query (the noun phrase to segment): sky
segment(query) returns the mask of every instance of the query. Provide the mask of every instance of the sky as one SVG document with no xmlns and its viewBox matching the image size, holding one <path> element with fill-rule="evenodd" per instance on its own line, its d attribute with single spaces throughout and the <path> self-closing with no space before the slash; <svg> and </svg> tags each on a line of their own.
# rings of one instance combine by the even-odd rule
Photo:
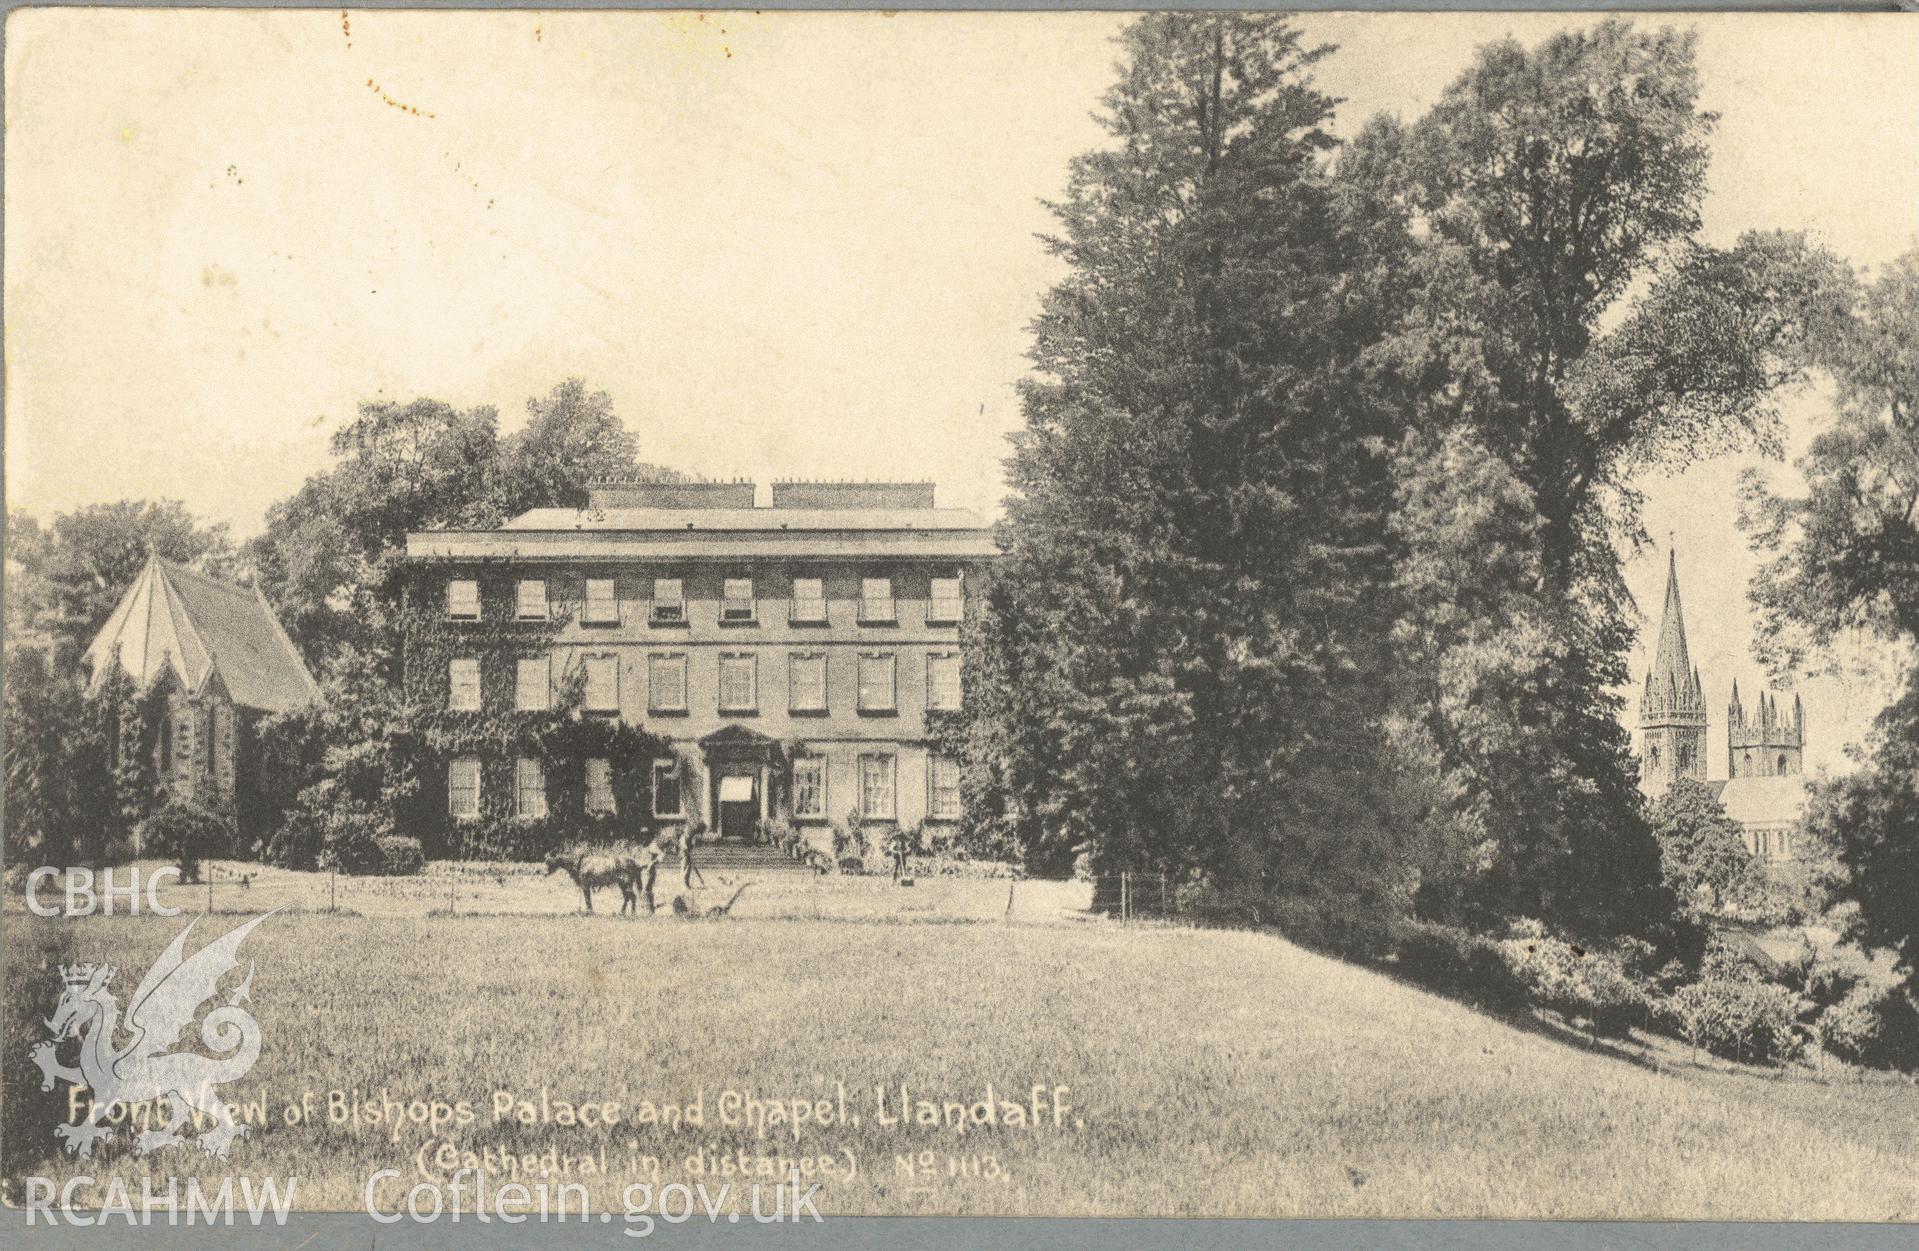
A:
<svg viewBox="0 0 1919 1251">
<path fill-rule="evenodd" d="M 1032 315 L 1058 270 L 1039 242 L 1071 157 L 1102 140 L 1091 111 L 1112 79 L 1120 17 L 1106 14 L 449 13 L 42 9 L 13 12 L 7 20 L 4 453 L 7 505 L 41 515 L 118 498 L 173 498 L 244 537 L 327 458 L 327 437 L 364 399 L 424 396 L 497 408 L 507 430 L 524 420 L 526 400 L 573 374 L 610 393 L 648 460 L 711 476 L 936 479 L 941 503 L 997 513 Z M 1751 228 L 1806 229 L 1859 266 L 1882 265 L 1919 239 L 1919 20 L 1909 15 L 1688 15 L 1701 32 L 1702 106 L 1720 112 L 1703 233 L 1720 244 Z M 1661 605 L 1667 541 L 1676 544 L 1693 648 L 1714 711 L 1709 756 L 1723 777 L 1726 696 L 1761 686 L 1743 592 L 1753 564 L 1734 525 L 1739 457 L 1643 482 L 1654 549 L 1632 558 L 1629 583 L 1650 614 Z M 1536 41 L 1571 22 L 1563 14 L 1311 14 L 1306 35 L 1341 46 L 1318 70 L 1348 135 L 1376 111 L 1416 117 L 1491 37 Z M 1813 733 L 1808 765 L 1837 767 L 1885 698 L 1884 669 L 1802 682 Z M 1828 410 L 1816 391 L 1787 401 L 1789 447 L 1802 450 Z M 1643 676 L 1655 619 L 1632 662 Z"/>
</svg>

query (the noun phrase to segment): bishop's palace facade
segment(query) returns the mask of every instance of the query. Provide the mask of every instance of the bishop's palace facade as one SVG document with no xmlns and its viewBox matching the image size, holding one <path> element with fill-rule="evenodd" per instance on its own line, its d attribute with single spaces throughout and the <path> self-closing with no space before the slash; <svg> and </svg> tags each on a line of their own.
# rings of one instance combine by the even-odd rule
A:
<svg viewBox="0 0 1919 1251">
<path fill-rule="evenodd" d="M 1804 753 L 1807 729 L 1800 699 L 1793 695 L 1789 712 L 1771 692 L 1762 692 L 1751 710 L 1743 704 L 1735 680 L 1727 713 L 1726 769 L 1724 778 L 1708 779 L 1708 714 L 1700 672 L 1690 659 L 1676 568 L 1676 556 L 1669 552 L 1668 580 L 1656 654 L 1646 677 L 1640 704 L 1641 788 L 1649 796 L 1658 796 L 1682 778 L 1702 782 L 1717 795 L 1730 817 L 1740 825 L 1751 853 L 1767 862 L 1793 859 L 1795 831 L 1805 804 Z"/>
</svg>

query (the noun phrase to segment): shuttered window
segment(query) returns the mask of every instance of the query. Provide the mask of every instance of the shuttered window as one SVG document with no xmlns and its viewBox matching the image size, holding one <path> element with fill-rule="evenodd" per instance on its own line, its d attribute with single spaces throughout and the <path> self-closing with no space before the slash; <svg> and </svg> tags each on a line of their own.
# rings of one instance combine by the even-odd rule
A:
<svg viewBox="0 0 1919 1251">
<path fill-rule="evenodd" d="M 447 583 L 447 614 L 449 618 L 460 620 L 478 620 L 481 615 L 478 581 L 467 579 L 452 579 Z"/>
<path fill-rule="evenodd" d="M 582 662 L 585 676 L 584 707 L 589 712 L 617 712 L 619 708 L 618 679 L 618 662 L 615 656 L 599 655 L 585 657 Z"/>
<path fill-rule="evenodd" d="M 524 711 L 544 711 L 550 707 L 550 660 L 545 657 L 532 658 L 522 658 L 517 661 L 516 678 L 516 709 Z"/>
<path fill-rule="evenodd" d="M 456 711 L 479 711 L 481 707 L 480 664 L 478 658 L 456 658 L 449 661 L 449 709 Z"/>
<path fill-rule="evenodd" d="M 927 657 L 927 678 L 928 684 L 927 707 L 937 710 L 955 710 L 961 707 L 961 673 L 960 656 L 952 653 L 935 653 Z"/>
<path fill-rule="evenodd" d="M 590 758 L 585 763 L 585 807 L 588 812 L 599 813 L 611 813 L 616 809 L 612 787 L 610 762 L 603 758 Z"/>
<path fill-rule="evenodd" d="M 823 623 L 828 616 L 823 580 L 819 578 L 795 578 L 793 586 L 793 596 L 790 613 L 790 621 L 798 623 Z"/>
<path fill-rule="evenodd" d="M 858 662 L 858 709 L 864 712 L 882 712 L 896 710 L 896 663 L 893 653 L 869 653 L 860 655 Z"/>
<path fill-rule="evenodd" d="M 935 578 L 931 580 L 931 595 L 928 611 L 928 622 L 953 623 L 961 621 L 963 610 L 963 600 L 961 579 L 955 578 Z"/>
<path fill-rule="evenodd" d="M 619 620 L 619 606 L 616 594 L 616 584 L 614 579 L 588 578 L 585 583 L 586 591 L 582 619 L 585 624 L 617 624 Z"/>
<path fill-rule="evenodd" d="M 823 654 L 793 653 L 789 659 L 789 709 L 796 712 L 827 712 L 827 657 Z"/>
</svg>

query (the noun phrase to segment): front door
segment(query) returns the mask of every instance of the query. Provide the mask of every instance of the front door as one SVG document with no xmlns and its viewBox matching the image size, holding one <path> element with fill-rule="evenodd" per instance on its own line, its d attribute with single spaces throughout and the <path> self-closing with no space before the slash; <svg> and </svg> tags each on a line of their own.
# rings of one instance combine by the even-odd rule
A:
<svg viewBox="0 0 1919 1251">
<path fill-rule="evenodd" d="M 722 775 L 720 780 L 718 810 L 718 835 L 725 840 L 750 841 L 759 813 L 756 776 L 752 774 Z"/>
</svg>

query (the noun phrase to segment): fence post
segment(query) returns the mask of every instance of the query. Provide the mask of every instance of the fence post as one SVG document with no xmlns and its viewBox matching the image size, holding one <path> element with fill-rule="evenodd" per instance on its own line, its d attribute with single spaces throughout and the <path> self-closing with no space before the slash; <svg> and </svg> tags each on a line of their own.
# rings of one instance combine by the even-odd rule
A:
<svg viewBox="0 0 1919 1251">
<path fill-rule="evenodd" d="M 1014 899 L 1014 894 L 1017 878 L 1009 878 L 1008 895 L 1003 916 L 1009 920 L 1013 909 Z"/>
<path fill-rule="evenodd" d="M 337 911 L 336 888 L 336 878 L 337 870 L 330 864 L 329 869 L 329 913 Z"/>
<path fill-rule="evenodd" d="M 210 915 L 214 909 L 214 864 L 209 860 L 206 865 L 207 906 L 206 911 Z"/>
<path fill-rule="evenodd" d="M 1130 871 L 1122 871 L 1121 878 L 1121 916 L 1122 922 L 1130 921 Z"/>
<path fill-rule="evenodd" d="M 449 916 L 456 915 L 456 897 L 455 888 L 457 880 L 455 874 L 449 873 Z"/>
</svg>

